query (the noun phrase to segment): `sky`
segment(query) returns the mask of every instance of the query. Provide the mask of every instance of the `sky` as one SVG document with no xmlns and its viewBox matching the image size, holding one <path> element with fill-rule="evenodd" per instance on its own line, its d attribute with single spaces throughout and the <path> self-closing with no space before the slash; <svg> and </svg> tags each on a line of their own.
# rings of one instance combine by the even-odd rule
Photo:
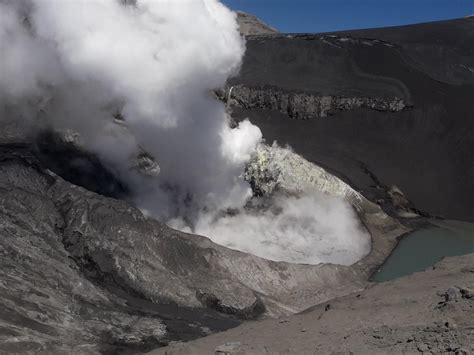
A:
<svg viewBox="0 0 474 355">
<path fill-rule="evenodd" d="M 222 0 L 226 5 L 234 10 L 240 10 L 254 15 L 281 32 L 327 32 L 341 30 L 392 26 L 457 18 L 474 14 L 474 0 Z"/>
</svg>

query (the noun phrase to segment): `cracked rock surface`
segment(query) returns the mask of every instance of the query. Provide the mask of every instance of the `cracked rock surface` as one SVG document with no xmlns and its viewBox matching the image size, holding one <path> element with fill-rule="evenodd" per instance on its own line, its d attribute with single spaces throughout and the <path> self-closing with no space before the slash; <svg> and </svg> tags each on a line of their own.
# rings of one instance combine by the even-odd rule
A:
<svg viewBox="0 0 474 355">
<path fill-rule="evenodd" d="M 219 93 L 218 94 L 222 100 L 227 100 L 228 105 L 246 109 L 267 109 L 276 111 L 287 115 L 291 118 L 304 120 L 314 118 L 322 118 L 334 115 L 338 111 L 344 111 L 353 110 L 359 108 L 367 108 L 379 111 L 397 112 L 403 110 L 407 105 L 403 100 L 397 97 L 350 97 L 292 92 L 286 92 L 274 87 L 254 88 L 237 85 Z"/>
<path fill-rule="evenodd" d="M 146 350 L 165 344 L 177 337 L 191 339 L 219 329 L 223 329 L 237 325 L 237 320 L 209 311 L 181 309 L 172 304 L 158 307 L 140 296 L 138 292 L 130 290 L 116 278 L 113 267 L 114 257 L 100 251 L 98 246 L 87 251 L 87 245 L 78 241 L 81 226 L 74 225 L 74 220 L 68 220 L 67 210 L 70 206 L 67 198 L 57 199 L 62 182 L 24 161 L 2 155 L 0 172 L 1 218 L 0 229 L 2 237 L 0 241 L 0 352 L 57 352 L 78 351 L 82 353 L 111 352 L 121 350 Z M 67 184 L 61 191 L 71 198 L 85 193 L 83 189 Z M 81 220 L 80 225 L 85 229 L 86 216 L 77 215 Z M 71 224 L 78 228 L 69 234 Z M 86 200 L 77 201 L 81 206 L 85 206 Z"/>
</svg>

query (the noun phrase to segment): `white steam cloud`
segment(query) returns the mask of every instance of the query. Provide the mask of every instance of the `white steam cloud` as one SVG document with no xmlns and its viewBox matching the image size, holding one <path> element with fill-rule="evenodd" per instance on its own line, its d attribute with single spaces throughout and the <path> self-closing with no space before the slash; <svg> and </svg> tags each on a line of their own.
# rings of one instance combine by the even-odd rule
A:
<svg viewBox="0 0 474 355">
<path fill-rule="evenodd" d="M 243 211 L 237 214 L 225 216 L 215 221 L 210 221 L 205 218 L 201 219 L 196 227 L 196 231 L 200 234 L 207 235 L 217 243 L 239 250 L 249 252 L 262 257 L 273 260 L 283 260 L 301 263 L 314 264 L 325 262 L 340 264 L 352 264 L 367 254 L 370 243 L 368 236 L 362 232 L 356 216 L 350 205 L 341 199 L 323 194 L 310 189 L 305 191 L 304 196 L 284 196 L 278 195 L 273 198 L 271 208 L 265 208 L 255 211 Z"/>
<path fill-rule="evenodd" d="M 0 106 L 27 120 L 61 129 L 70 129 L 79 133 L 84 146 L 97 153 L 102 160 L 133 187 L 135 203 L 149 214 L 179 228 L 207 235 L 218 243 L 273 259 L 312 263 L 326 262 L 351 263 L 367 253 L 367 246 L 361 247 L 357 219 L 345 202 L 312 192 L 302 197 L 274 197 L 275 208 L 257 211 L 245 207 L 253 195 L 250 186 L 242 177 L 246 165 L 262 138 L 260 129 L 245 120 L 235 128 L 230 128 L 229 119 L 224 106 L 213 97 L 212 90 L 224 86 L 227 79 L 238 72 L 246 43 L 239 33 L 235 14 L 216 0 L 73 0 L 0 0 Z M 133 168 L 140 151 L 147 151 L 160 165 L 160 176 L 145 176 Z M 114 121 L 112 112 L 125 118 L 126 128 Z"/>
</svg>

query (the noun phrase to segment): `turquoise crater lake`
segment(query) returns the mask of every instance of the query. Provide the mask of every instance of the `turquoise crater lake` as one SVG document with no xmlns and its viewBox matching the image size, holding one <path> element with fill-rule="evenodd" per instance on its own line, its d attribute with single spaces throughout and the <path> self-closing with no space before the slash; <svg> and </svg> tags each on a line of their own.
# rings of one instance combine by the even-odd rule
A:
<svg viewBox="0 0 474 355">
<path fill-rule="evenodd" d="M 466 254 L 474 252 L 474 224 L 456 221 L 442 221 L 431 227 L 413 232 L 403 238 L 386 261 L 376 273 L 372 276 L 372 280 L 378 282 L 387 281 L 419 271 L 423 271 L 433 265 L 444 257 L 460 255 Z"/>
</svg>

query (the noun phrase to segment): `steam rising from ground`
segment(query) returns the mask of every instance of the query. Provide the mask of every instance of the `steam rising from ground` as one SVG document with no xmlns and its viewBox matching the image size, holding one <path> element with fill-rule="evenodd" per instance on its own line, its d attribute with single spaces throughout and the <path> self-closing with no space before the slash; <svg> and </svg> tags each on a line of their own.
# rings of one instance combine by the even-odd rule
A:
<svg viewBox="0 0 474 355">
<path fill-rule="evenodd" d="M 0 0 L 0 106 L 36 125 L 49 125 L 57 129 L 70 129 L 79 133 L 83 145 L 94 152 L 133 188 L 135 203 L 147 213 L 182 229 L 209 235 L 217 242 L 273 259 L 313 263 L 328 261 L 349 264 L 367 253 L 366 247 L 360 248 L 360 233 L 355 215 L 345 202 L 309 191 L 304 197 L 276 197 L 272 209 L 246 209 L 252 194 L 249 184 L 241 177 L 246 165 L 262 137 L 259 129 L 246 120 L 231 130 L 225 107 L 212 96 L 212 90 L 223 86 L 228 78 L 238 72 L 245 47 L 244 41 L 239 34 L 235 15 L 216 0 L 121 1 L 117 0 Z M 160 176 L 145 176 L 135 169 L 137 155 L 145 150 L 159 162 Z M 114 120 L 112 114 L 121 122 L 125 117 L 126 127 Z"/>
<path fill-rule="evenodd" d="M 271 201 L 271 207 L 265 207 L 257 210 L 249 209 L 240 213 L 223 217 L 214 222 L 210 222 L 205 218 L 201 219 L 196 227 L 196 231 L 200 234 L 207 235 L 217 243 L 236 249 L 252 253 L 258 256 L 273 260 L 283 260 L 301 263 L 316 264 L 322 262 L 326 262 L 342 264 L 351 264 L 367 254 L 370 241 L 367 235 L 362 232 L 356 216 L 350 205 L 339 198 L 329 196 L 315 190 L 306 190 L 303 196 L 288 196 L 276 195 Z"/>
</svg>

